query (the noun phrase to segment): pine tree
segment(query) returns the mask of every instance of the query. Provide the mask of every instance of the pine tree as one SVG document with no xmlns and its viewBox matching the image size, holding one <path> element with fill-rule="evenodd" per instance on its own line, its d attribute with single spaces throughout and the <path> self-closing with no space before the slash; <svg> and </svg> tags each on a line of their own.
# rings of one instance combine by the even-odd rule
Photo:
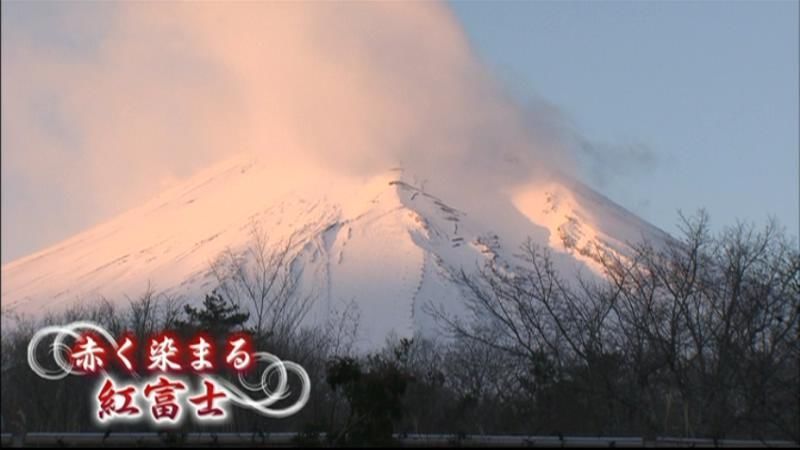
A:
<svg viewBox="0 0 800 450">
<path fill-rule="evenodd" d="M 207 294 L 201 308 L 196 308 L 186 304 L 184 308 L 187 317 L 186 321 L 181 323 L 182 328 L 200 330 L 209 333 L 214 336 L 222 336 L 233 331 L 238 331 L 242 329 L 244 324 L 249 318 L 250 313 L 240 311 L 239 305 L 228 300 L 216 292 L 212 292 L 211 294 Z"/>
</svg>

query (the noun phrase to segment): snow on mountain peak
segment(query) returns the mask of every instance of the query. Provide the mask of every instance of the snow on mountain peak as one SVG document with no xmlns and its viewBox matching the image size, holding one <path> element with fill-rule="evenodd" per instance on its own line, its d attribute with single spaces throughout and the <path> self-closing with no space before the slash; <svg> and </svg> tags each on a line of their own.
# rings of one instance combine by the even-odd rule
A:
<svg viewBox="0 0 800 450">
<path fill-rule="evenodd" d="M 148 202 L 47 249 L 2 266 L 2 310 L 4 318 L 16 313 L 34 316 L 65 309 L 76 302 L 91 302 L 102 296 L 116 304 L 138 296 L 151 286 L 155 291 L 195 303 L 217 286 L 210 266 L 222 251 L 241 252 L 248 244 L 254 226 L 264 231 L 272 244 L 293 236 L 292 260 L 303 265 L 302 286 L 316 298 L 308 320 L 323 321 L 332 310 L 350 301 L 357 305 L 361 319 L 361 340 L 369 345 L 380 345 L 389 331 L 403 336 L 434 326 L 423 305 L 434 302 L 458 314 L 461 309 L 460 289 L 449 281 L 448 270 L 462 268 L 470 270 L 497 256 L 510 257 L 527 237 L 554 250 L 562 267 L 597 266 L 581 249 L 593 239 L 614 248 L 627 241 L 661 237 L 662 233 L 583 185 L 563 177 L 519 187 L 512 192 L 480 192 L 449 199 L 439 198 L 429 184 L 396 168 L 374 176 L 345 176 L 321 168 L 304 170 L 302 178 L 282 176 L 281 169 L 249 157 L 240 157 L 215 165 L 162 192 Z"/>
</svg>

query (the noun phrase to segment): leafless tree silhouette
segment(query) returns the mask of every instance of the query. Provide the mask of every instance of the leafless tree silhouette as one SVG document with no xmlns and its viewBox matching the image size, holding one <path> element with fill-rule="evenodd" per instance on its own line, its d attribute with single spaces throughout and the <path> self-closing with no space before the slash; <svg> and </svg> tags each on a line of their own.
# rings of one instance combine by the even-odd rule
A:
<svg viewBox="0 0 800 450">
<path fill-rule="evenodd" d="M 251 239 L 245 249 L 237 253 L 230 248 L 223 252 L 211 265 L 211 270 L 218 283 L 218 292 L 250 311 L 254 332 L 259 336 L 268 336 L 277 341 L 283 341 L 297 329 L 311 308 L 314 298 L 312 294 L 301 292 L 300 283 L 303 267 L 295 257 L 295 234 L 280 242 L 270 242 L 267 236 L 257 225 L 253 225 L 251 232 Z"/>
</svg>

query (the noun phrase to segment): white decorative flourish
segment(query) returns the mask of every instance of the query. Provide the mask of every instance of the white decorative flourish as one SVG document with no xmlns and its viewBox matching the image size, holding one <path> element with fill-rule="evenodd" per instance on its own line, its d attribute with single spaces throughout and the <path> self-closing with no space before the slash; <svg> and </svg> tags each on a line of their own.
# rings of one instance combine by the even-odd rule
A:
<svg viewBox="0 0 800 450">
<path fill-rule="evenodd" d="M 231 401 L 243 407 L 252 409 L 267 417 L 282 418 L 290 416 L 301 410 L 309 400 L 310 394 L 310 379 L 304 368 L 298 364 L 291 361 L 283 361 L 274 355 L 266 352 L 256 352 L 254 356 L 256 360 L 270 362 L 261 374 L 260 384 L 249 384 L 240 372 L 239 381 L 246 391 L 255 392 L 261 391 L 265 393 L 266 397 L 260 400 L 255 400 L 232 383 L 227 380 L 213 376 L 209 376 L 227 392 Z M 294 372 L 301 381 L 301 392 L 299 397 L 292 405 L 279 409 L 272 409 L 268 407 L 278 401 L 288 398 L 291 394 L 287 384 L 289 372 Z M 273 391 L 269 387 L 270 375 L 276 372 L 278 376 L 277 385 Z"/>
<path fill-rule="evenodd" d="M 32 370 L 41 377 L 50 380 L 60 380 L 69 375 L 85 375 L 81 371 L 75 370 L 72 362 L 65 358 L 65 354 L 70 354 L 71 348 L 63 342 L 68 336 L 76 340 L 80 338 L 81 333 L 75 330 L 91 330 L 104 338 L 115 351 L 119 348 L 110 333 L 101 326 L 89 321 L 78 321 L 64 326 L 48 326 L 35 333 L 30 342 L 27 351 L 28 363 Z M 55 336 L 50 352 L 59 368 L 55 369 L 48 369 L 39 364 L 37 356 L 37 349 L 41 341 L 50 334 Z"/>
<path fill-rule="evenodd" d="M 267 417 L 282 418 L 290 416 L 301 410 L 309 400 L 311 383 L 308 374 L 302 366 L 292 361 L 283 361 L 276 356 L 266 352 L 257 352 L 253 354 L 256 362 L 267 362 L 267 366 L 261 373 L 257 383 L 249 383 L 241 372 L 238 376 L 239 386 L 221 377 L 204 373 L 204 378 L 210 378 L 225 391 L 230 401 L 242 407 L 251 409 Z M 67 338 L 79 339 L 83 331 L 91 331 L 102 337 L 115 352 L 119 350 L 119 346 L 110 333 L 104 327 L 89 321 L 78 321 L 62 326 L 48 326 L 35 333 L 30 342 L 27 351 L 28 363 L 33 372 L 47 380 L 59 380 L 71 375 L 81 376 L 87 374 L 75 368 L 69 357 L 72 348 L 64 342 Z M 42 341 L 51 334 L 55 336 L 49 352 L 58 367 L 49 369 L 41 365 L 38 359 L 38 348 Z M 291 372 L 300 380 L 300 395 L 291 405 L 281 408 L 269 408 L 277 402 L 289 398 L 292 394 L 287 383 Z M 267 396 L 258 400 L 254 398 L 249 393 L 262 392 Z M 271 380 L 276 385 L 273 389 L 269 388 Z M 136 372 L 131 372 L 135 377 L 140 378 Z M 277 380 L 273 380 L 273 376 L 277 376 Z M 105 373 L 106 369 L 100 369 Z"/>
</svg>

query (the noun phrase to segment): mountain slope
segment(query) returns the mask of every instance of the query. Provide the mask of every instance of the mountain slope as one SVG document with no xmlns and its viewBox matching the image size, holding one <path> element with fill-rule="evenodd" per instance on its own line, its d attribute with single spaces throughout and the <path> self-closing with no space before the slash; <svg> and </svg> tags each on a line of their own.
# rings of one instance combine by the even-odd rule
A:
<svg viewBox="0 0 800 450">
<path fill-rule="evenodd" d="M 158 292 L 195 302 L 217 285 L 209 266 L 225 249 L 240 254 L 249 243 L 254 226 L 262 229 L 275 244 L 292 236 L 291 259 L 303 267 L 302 288 L 314 293 L 315 303 L 308 320 L 319 321 L 347 302 L 354 302 L 361 316 L 361 340 L 379 345 L 390 331 L 403 335 L 432 328 L 431 318 L 424 313 L 424 304 L 435 302 L 458 314 L 461 302 L 458 287 L 448 280 L 447 270 L 461 267 L 471 269 L 496 256 L 510 257 L 526 237 L 555 249 L 557 267 L 567 273 L 583 267 L 595 271 L 594 262 L 579 250 L 592 239 L 618 249 L 627 241 L 665 238 L 664 234 L 585 186 L 564 176 L 508 191 L 488 192 L 452 202 L 422 188 L 412 175 L 397 169 L 375 176 L 345 176 L 320 169 L 305 171 L 302 178 L 281 176 L 280 169 L 246 156 L 216 165 L 167 190 L 145 204 L 52 247 L 2 266 L 2 310 L 5 318 L 12 314 L 37 315 L 66 308 L 77 301 L 91 302 L 102 296 L 116 303 L 142 294 L 150 285 Z"/>
</svg>

